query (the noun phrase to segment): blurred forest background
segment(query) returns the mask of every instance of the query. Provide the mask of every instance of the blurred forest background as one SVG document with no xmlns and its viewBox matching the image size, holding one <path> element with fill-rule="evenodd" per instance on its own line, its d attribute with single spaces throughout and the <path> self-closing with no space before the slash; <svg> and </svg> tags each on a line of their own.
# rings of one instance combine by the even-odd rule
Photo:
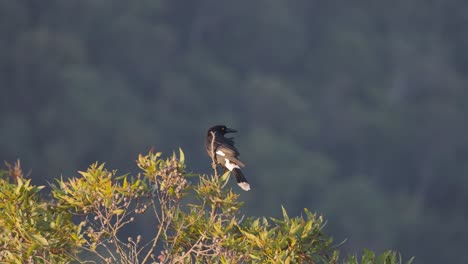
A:
<svg viewBox="0 0 468 264">
<path fill-rule="evenodd" d="M 207 127 L 216 124 L 225 124 L 241 131 L 235 136 L 252 188 L 252 192 L 243 192 L 233 184 L 246 203 L 245 213 L 254 216 L 280 216 L 280 205 L 284 205 L 292 215 L 300 213 L 304 207 L 323 213 L 328 220 L 327 231 L 338 242 L 348 239 L 343 247 L 351 254 L 364 247 L 376 250 L 391 248 L 401 251 L 406 258 L 415 255 L 417 263 L 467 263 L 468 224 L 468 1 L 378 1 L 242 0 L 232 1 L 198 0 L 187 1 L 67 0 L 41 1 L 0 1 L 0 159 L 11 161 L 20 158 L 25 169 L 31 169 L 34 182 L 43 184 L 61 176 L 70 177 L 97 160 L 122 173 L 136 171 L 135 159 L 138 153 L 145 153 L 153 146 L 167 154 L 179 147 L 185 150 L 190 170 L 197 173 L 212 173 L 203 144 Z M 144 223 L 131 232 L 142 233 L 144 228 L 154 228 L 152 223 Z"/>
</svg>

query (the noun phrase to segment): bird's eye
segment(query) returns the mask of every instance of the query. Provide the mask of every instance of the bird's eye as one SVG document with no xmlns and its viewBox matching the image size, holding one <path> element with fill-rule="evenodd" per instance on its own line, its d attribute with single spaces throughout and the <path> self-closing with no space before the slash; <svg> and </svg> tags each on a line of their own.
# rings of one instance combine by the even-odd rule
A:
<svg viewBox="0 0 468 264">
<path fill-rule="evenodd" d="M 223 130 L 225 130 L 225 127 L 220 128 Z"/>
</svg>

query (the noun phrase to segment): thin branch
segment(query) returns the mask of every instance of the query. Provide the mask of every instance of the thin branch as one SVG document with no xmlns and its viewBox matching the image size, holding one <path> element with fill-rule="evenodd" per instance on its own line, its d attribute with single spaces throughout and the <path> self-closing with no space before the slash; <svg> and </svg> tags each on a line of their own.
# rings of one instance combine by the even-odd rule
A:
<svg viewBox="0 0 468 264">
<path fill-rule="evenodd" d="M 185 258 L 193 252 L 194 252 L 194 248 L 199 245 L 199 244 L 206 236 L 206 229 L 201 235 L 199 238 L 185 254 L 180 257 L 176 259 L 176 263 L 178 262 L 182 262 Z"/>
<path fill-rule="evenodd" d="M 164 227 L 162 221 L 165 221 L 164 213 L 163 211 L 161 212 L 162 216 L 161 215 L 162 219 L 160 219 L 158 213 L 157 215 L 157 210 L 155 206 L 154 201 L 152 201 L 152 206 L 155 213 L 158 217 L 159 222 L 158 220 L 159 226 L 158 231 L 156 235 L 153 239 L 153 242 L 148 252 L 144 258 L 141 263 L 143 264 L 147 262 L 145 261 L 148 261 L 152 253 L 156 247 L 159 240 L 159 238 L 162 232 Z"/>
<path fill-rule="evenodd" d="M 218 179 L 217 163 L 216 160 L 215 152 L 214 148 L 215 134 L 212 130 L 211 132 L 210 132 L 212 136 L 211 145 L 211 153 L 212 163 L 212 167 L 215 173 L 215 178 Z"/>
</svg>

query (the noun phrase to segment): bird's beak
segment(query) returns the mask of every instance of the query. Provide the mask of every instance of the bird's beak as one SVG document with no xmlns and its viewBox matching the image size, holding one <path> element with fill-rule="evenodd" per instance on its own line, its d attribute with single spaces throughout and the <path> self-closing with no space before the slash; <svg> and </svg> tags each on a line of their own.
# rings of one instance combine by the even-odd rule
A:
<svg viewBox="0 0 468 264">
<path fill-rule="evenodd" d="M 237 132 L 237 130 L 229 128 L 226 128 L 225 133 L 233 133 Z"/>
</svg>

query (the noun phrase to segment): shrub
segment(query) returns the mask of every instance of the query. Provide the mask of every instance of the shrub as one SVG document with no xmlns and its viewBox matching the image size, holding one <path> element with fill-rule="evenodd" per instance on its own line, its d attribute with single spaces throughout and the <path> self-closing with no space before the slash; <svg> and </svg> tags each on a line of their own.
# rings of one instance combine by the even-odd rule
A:
<svg viewBox="0 0 468 264">
<path fill-rule="evenodd" d="M 338 263 L 339 250 L 332 243 L 332 239 L 323 233 L 324 221 L 322 217 L 305 209 L 304 216 L 289 217 L 284 207 L 282 219 L 245 217 L 240 211 L 242 204 L 238 199 L 239 195 L 226 187 L 230 173 L 219 175 L 214 164 L 214 175 L 196 175 L 185 172 L 184 153 L 180 150 L 179 154 L 165 159 L 161 158 L 162 154 L 152 152 L 138 157 L 137 164 L 142 171 L 136 175 L 117 175 L 117 171 L 105 169 L 104 164 L 94 163 L 77 177 L 57 180 L 52 186 L 52 196 L 47 200 L 38 195 L 44 186 L 32 186 L 29 180 L 24 177 L 19 162 L 3 171 L 0 178 L 0 261 L 15 263 L 63 263 L 75 261 L 80 263 L 91 262 L 82 258 L 92 255 L 97 258 L 96 262 L 109 263 Z M 366 251 L 359 262 L 357 257 L 350 256 L 345 263 L 402 263 L 395 252 L 388 251 L 377 257 L 371 251 Z M 151 218 L 155 228 L 148 234 L 137 234 L 124 239 L 122 230 L 129 224 L 138 221 L 143 213 Z M 195 175 L 200 179 L 193 185 Z"/>
</svg>

